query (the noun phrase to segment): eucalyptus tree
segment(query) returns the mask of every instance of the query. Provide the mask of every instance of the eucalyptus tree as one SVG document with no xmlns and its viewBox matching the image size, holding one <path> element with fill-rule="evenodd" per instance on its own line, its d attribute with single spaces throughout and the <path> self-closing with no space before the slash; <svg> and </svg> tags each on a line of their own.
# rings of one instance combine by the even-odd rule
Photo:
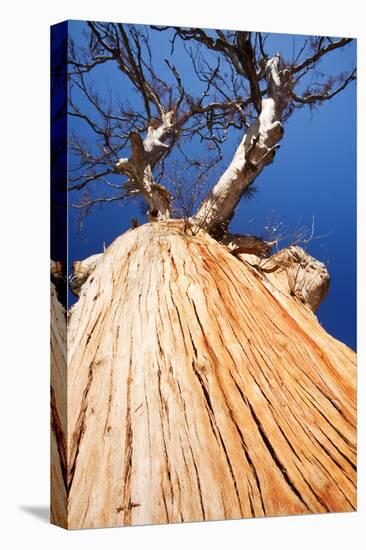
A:
<svg viewBox="0 0 366 550">
<path fill-rule="evenodd" d="M 78 299 L 68 313 L 67 336 L 70 351 L 66 359 L 56 352 L 60 341 L 65 341 L 65 329 L 53 342 L 58 372 L 67 369 L 68 383 L 67 433 L 60 436 L 61 428 L 55 419 L 54 487 L 64 487 L 67 511 L 54 499 L 52 520 L 74 528 L 354 510 L 355 506 L 355 353 L 329 335 L 318 323 L 315 312 L 328 290 L 329 276 L 326 267 L 297 246 L 310 240 L 314 231 L 300 232 L 292 246 L 270 255 L 274 243 L 253 236 L 230 233 L 229 224 L 242 197 L 251 195 L 256 177 L 274 161 L 289 118 L 306 106 L 312 108 L 332 99 L 356 79 L 356 68 L 325 77 L 318 68 L 323 58 L 349 45 L 349 38 L 308 37 L 289 60 L 282 52 L 272 52 L 266 34 L 176 27 L 146 27 L 120 24 L 87 22 L 83 42 L 69 40 L 69 115 L 87 126 L 90 140 L 75 133 L 69 138 L 72 155 L 68 182 L 71 201 L 84 214 L 92 215 L 95 205 L 111 203 L 141 197 L 148 222 L 134 221 L 131 228 L 100 253 L 75 263 L 71 286 Z M 112 91 L 102 94 L 92 86 L 93 75 L 101 81 L 105 64 L 116 68 Z M 166 39 L 165 62 L 155 65 L 157 41 Z M 228 157 L 225 143 L 234 133 L 239 141 L 232 157 Z"/>
</svg>

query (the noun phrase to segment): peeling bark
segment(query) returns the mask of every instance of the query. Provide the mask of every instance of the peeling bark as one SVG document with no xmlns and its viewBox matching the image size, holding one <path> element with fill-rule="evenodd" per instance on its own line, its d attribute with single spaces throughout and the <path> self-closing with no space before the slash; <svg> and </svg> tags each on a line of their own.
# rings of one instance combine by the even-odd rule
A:
<svg viewBox="0 0 366 550">
<path fill-rule="evenodd" d="M 179 220 L 143 225 L 122 235 L 109 246 L 82 287 L 79 300 L 71 310 L 68 331 L 68 430 L 66 434 L 68 471 L 68 527 L 77 528 L 254 517 L 354 510 L 356 505 L 355 376 L 355 353 L 325 332 L 308 306 L 295 297 L 275 287 L 266 274 L 248 264 L 202 231 L 193 236 Z"/>
</svg>

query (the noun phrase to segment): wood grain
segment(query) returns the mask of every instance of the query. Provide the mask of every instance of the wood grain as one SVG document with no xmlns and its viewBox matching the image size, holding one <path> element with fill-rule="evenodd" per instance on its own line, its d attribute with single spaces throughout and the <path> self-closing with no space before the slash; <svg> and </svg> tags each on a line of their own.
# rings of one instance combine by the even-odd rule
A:
<svg viewBox="0 0 366 550">
<path fill-rule="evenodd" d="M 67 423 L 67 326 L 66 311 L 59 301 L 56 290 L 55 285 L 51 282 L 51 394 L 50 398 L 51 410 L 51 470 L 50 474 L 51 504 L 51 522 L 66 528 L 68 524 L 67 519 L 67 466 L 66 445 Z"/>
<path fill-rule="evenodd" d="M 68 330 L 67 405 L 56 396 L 57 415 L 63 419 L 67 411 L 67 431 L 61 419 L 67 464 L 66 486 L 69 528 L 99 527 L 347 511 L 356 508 L 355 375 L 355 353 L 331 337 L 320 325 L 309 306 L 274 285 L 274 281 L 228 251 L 202 231 L 195 235 L 186 234 L 183 223 L 171 221 L 143 225 L 120 236 L 108 247 L 83 286 L 78 301 L 70 312 Z M 53 454 L 60 460 L 53 466 L 60 489 L 59 500 L 65 499 L 62 486 L 62 452 Z M 58 430 L 53 444 L 60 446 Z M 66 523 L 55 516 L 55 522 Z"/>
</svg>

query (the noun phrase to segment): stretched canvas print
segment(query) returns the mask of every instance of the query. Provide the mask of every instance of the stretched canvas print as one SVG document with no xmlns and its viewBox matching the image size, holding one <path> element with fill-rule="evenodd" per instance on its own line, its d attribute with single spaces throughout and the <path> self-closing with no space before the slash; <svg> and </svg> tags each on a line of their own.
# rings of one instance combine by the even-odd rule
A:
<svg viewBox="0 0 366 550">
<path fill-rule="evenodd" d="M 356 386 L 355 205 L 356 189 L 355 144 L 356 42 L 350 38 L 81 21 L 68 21 L 51 27 L 51 190 L 52 194 L 51 311 L 51 522 L 72 529 L 352 511 L 356 509 Z"/>
</svg>

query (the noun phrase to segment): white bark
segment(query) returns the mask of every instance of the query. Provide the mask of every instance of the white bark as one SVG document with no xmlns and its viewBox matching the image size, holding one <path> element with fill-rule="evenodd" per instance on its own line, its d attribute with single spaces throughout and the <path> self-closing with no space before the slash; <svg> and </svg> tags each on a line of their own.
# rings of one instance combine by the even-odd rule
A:
<svg viewBox="0 0 366 550">
<path fill-rule="evenodd" d="M 260 173 L 266 165 L 272 162 L 276 147 L 283 135 L 283 128 L 281 120 L 287 77 L 287 73 L 279 69 L 280 58 L 278 54 L 266 63 L 266 73 L 268 97 L 262 100 L 260 115 L 251 125 L 239 145 L 229 166 L 202 204 L 192 221 L 212 233 L 215 228 L 228 221 L 232 218 L 236 207 L 245 190 Z"/>
<path fill-rule="evenodd" d="M 146 136 L 143 141 L 137 133 L 131 133 L 131 141 L 132 153 L 130 158 L 122 158 L 116 163 L 116 167 L 119 172 L 124 173 L 130 177 L 136 189 L 143 195 L 149 206 L 149 217 L 150 221 L 165 219 L 170 218 L 170 197 L 169 193 L 165 188 L 154 181 L 152 171 L 152 167 L 161 153 L 166 149 L 170 147 L 162 141 L 173 132 L 175 111 L 169 111 L 164 113 L 159 121 L 151 123 Z"/>
<path fill-rule="evenodd" d="M 174 111 L 169 111 L 162 115 L 162 119 L 160 120 L 158 125 L 154 124 L 149 126 L 148 130 L 147 135 L 143 141 L 145 151 L 153 157 L 156 153 L 169 147 L 169 145 L 165 144 L 162 140 L 166 138 L 171 132 L 173 127 Z"/>
</svg>

